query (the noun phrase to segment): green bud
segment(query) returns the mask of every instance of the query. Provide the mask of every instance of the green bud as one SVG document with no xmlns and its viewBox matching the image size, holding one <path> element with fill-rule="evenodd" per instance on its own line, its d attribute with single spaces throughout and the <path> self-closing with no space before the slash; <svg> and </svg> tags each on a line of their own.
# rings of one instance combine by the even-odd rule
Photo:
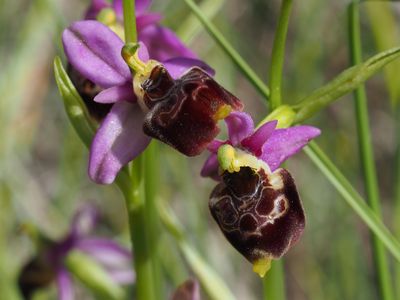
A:
<svg viewBox="0 0 400 300">
<path fill-rule="evenodd" d="M 281 105 L 269 114 L 265 119 L 261 121 L 258 127 L 268 122 L 273 120 L 277 120 L 278 121 L 277 128 L 287 128 L 291 126 L 294 121 L 296 117 L 296 113 L 290 106 L 286 105 Z"/>
<path fill-rule="evenodd" d="M 95 131 L 96 125 L 94 124 L 86 106 L 84 102 L 71 81 L 66 72 L 59 57 L 56 57 L 54 61 L 54 70 L 56 82 L 64 103 L 65 109 L 68 117 L 72 125 L 80 138 L 88 148 L 90 145 Z"/>
</svg>

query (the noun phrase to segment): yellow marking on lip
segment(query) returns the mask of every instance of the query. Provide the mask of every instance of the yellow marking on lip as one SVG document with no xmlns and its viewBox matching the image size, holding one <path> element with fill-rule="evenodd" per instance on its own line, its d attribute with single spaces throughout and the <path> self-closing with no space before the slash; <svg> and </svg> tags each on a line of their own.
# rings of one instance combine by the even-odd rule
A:
<svg viewBox="0 0 400 300">
<path fill-rule="evenodd" d="M 222 170 L 227 171 L 231 173 L 235 172 L 239 172 L 241 167 L 249 167 L 256 170 L 263 168 L 268 174 L 271 173 L 269 166 L 263 161 L 259 159 L 255 156 L 244 151 L 233 147 L 233 146 L 227 144 L 222 146 L 218 150 L 218 158 L 219 164 Z"/>
<path fill-rule="evenodd" d="M 221 106 L 214 115 L 213 118 L 216 122 L 217 121 L 224 119 L 231 113 L 232 109 L 233 108 L 229 105 L 225 104 Z"/>
<path fill-rule="evenodd" d="M 258 274 L 262 279 L 268 271 L 271 267 L 271 263 L 272 259 L 268 258 L 261 258 L 253 263 L 253 271 Z"/>
</svg>

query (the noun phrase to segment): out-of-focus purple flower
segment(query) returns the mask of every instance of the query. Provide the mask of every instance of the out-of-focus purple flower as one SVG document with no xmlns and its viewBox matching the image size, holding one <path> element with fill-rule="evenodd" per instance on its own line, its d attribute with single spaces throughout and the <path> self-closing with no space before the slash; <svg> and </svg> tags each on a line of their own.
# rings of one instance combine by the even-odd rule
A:
<svg viewBox="0 0 400 300">
<path fill-rule="evenodd" d="M 71 275 L 65 267 L 64 262 L 69 253 L 73 251 L 79 251 L 85 253 L 98 262 L 117 284 L 129 284 L 134 282 L 135 275 L 131 267 L 132 263 L 132 257 L 131 252 L 110 239 L 90 236 L 97 223 L 98 219 L 98 212 L 92 205 L 86 205 L 77 211 L 71 223 L 69 232 L 61 241 L 52 241 L 46 240 L 43 247 L 35 257 L 25 265 L 20 274 L 18 282 L 21 292 L 25 299 L 30 299 L 33 294 L 37 289 L 47 287 L 51 282 L 56 281 L 59 300 L 75 300 L 73 282 Z"/>
<path fill-rule="evenodd" d="M 181 284 L 175 291 L 171 298 L 171 300 L 200 300 L 200 290 L 199 285 L 197 281 L 192 279 L 189 279 Z"/>
<path fill-rule="evenodd" d="M 146 133 L 174 147 L 186 155 L 197 155 L 220 132 L 216 125 L 217 121 L 231 109 L 240 110 L 242 106 L 239 100 L 216 83 L 208 74 L 213 74 L 213 70 L 200 60 L 188 57 L 175 57 L 161 62 L 157 70 L 143 77 L 140 85 L 141 95 L 133 93 L 132 77 L 129 68 L 121 56 L 123 41 L 106 26 L 96 21 L 78 21 L 63 32 L 64 50 L 71 65 L 83 76 L 104 89 L 93 100 L 100 103 L 115 103 L 101 124 L 91 146 L 89 166 L 89 175 L 95 182 L 106 184 L 113 182 L 119 170 L 144 150 L 150 141 L 150 137 L 143 133 L 143 121 Z M 138 57 L 145 64 L 151 57 L 146 46 L 140 42 Z M 159 88 L 160 79 L 166 84 L 157 96 L 153 93 L 155 88 Z M 146 103 L 140 107 L 136 103 L 143 104 L 146 99 L 153 103 L 150 108 Z M 180 127 L 182 132 L 177 132 Z M 168 121 L 164 120 L 168 116 Z"/>
<path fill-rule="evenodd" d="M 208 149 L 211 153 L 202 168 L 201 175 L 205 177 L 211 177 L 219 181 L 217 151 L 222 145 L 228 144 L 248 152 L 267 163 L 272 172 L 278 168 L 283 162 L 303 148 L 312 139 L 320 135 L 320 130 L 314 127 L 304 125 L 291 127 L 284 129 L 276 129 L 277 121 L 271 121 L 264 124 L 255 130 L 253 121 L 250 115 L 243 112 L 232 112 L 225 120 L 228 130 L 229 137 L 226 141 L 216 140 L 209 144 Z"/>
</svg>

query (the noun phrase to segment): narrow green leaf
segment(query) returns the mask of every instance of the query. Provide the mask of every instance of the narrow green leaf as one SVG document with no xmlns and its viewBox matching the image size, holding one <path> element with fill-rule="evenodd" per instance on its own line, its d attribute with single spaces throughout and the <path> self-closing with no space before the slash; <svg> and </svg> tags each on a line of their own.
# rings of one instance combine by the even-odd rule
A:
<svg viewBox="0 0 400 300">
<path fill-rule="evenodd" d="M 350 183 L 338 169 L 334 164 L 318 146 L 315 142 L 310 142 L 309 146 L 303 149 L 309 157 L 327 178 L 335 187 L 355 212 L 384 245 L 395 258 L 396 260 L 400 262 L 400 243 L 392 234 L 382 222 L 380 218 L 376 215 Z"/>
<path fill-rule="evenodd" d="M 63 66 L 60 58 L 56 57 L 54 61 L 54 71 L 56 82 L 63 100 L 66 112 L 69 119 L 75 130 L 80 138 L 87 147 L 89 147 L 95 131 L 95 125 L 92 121 L 88 111 L 83 101 L 67 74 Z"/>
<path fill-rule="evenodd" d="M 240 70 L 260 93 L 266 99 L 268 99 L 270 94 L 270 90 L 261 79 L 247 63 L 233 47 L 224 36 L 211 22 L 205 15 L 196 3 L 192 0 L 184 0 L 189 7 L 193 13 L 203 25 L 207 31 L 210 35 L 215 41 L 225 52 L 232 60 L 237 66 Z"/>
<path fill-rule="evenodd" d="M 67 256 L 66 261 L 66 265 L 69 271 L 74 275 L 86 286 L 92 291 L 99 295 L 102 299 L 113 300 L 117 300 L 124 299 L 125 294 L 123 289 L 115 283 L 115 282 L 103 268 L 92 258 L 90 256 L 78 251 L 73 251 Z"/>
<path fill-rule="evenodd" d="M 351 92 L 356 89 L 359 85 L 363 83 L 370 77 L 376 73 L 386 65 L 400 56 L 400 47 L 396 47 L 378 54 L 372 57 L 365 62 L 347 69 L 327 84 L 313 92 L 308 96 L 292 107 L 297 111 L 297 115 L 295 121 L 297 123 L 301 122 L 311 117 L 316 113 L 328 105 L 342 96 Z"/>
<path fill-rule="evenodd" d="M 203 29 L 204 28 L 194 14 L 190 14 L 181 24 L 176 32 L 176 33 L 185 44 L 190 44 Z M 213 18 L 223 6 L 226 0 L 206 0 L 201 2 L 199 6 L 204 15 L 209 19 L 213 19 Z"/>
</svg>

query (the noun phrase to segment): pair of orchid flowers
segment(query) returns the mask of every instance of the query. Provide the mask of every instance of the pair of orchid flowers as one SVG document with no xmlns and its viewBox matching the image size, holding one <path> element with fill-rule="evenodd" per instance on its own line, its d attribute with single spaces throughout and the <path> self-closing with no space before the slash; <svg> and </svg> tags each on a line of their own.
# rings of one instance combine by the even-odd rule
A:
<svg viewBox="0 0 400 300">
<path fill-rule="evenodd" d="M 252 118 L 244 112 L 242 102 L 213 79 L 214 71 L 185 46 L 173 32 L 159 24 L 160 15 L 147 12 L 151 1 L 136 0 L 137 15 L 138 45 L 124 44 L 121 35 L 122 8 L 121 1 L 115 0 L 112 5 L 102 1 L 94 1 L 86 14 L 87 20 L 75 22 L 65 30 L 62 37 L 65 53 L 71 68 L 83 82 L 89 82 L 95 91 L 90 99 L 93 111 L 106 108 L 106 114 L 99 119 L 100 123 L 90 149 L 89 178 L 100 184 L 112 183 L 121 168 L 140 154 L 147 146 L 152 138 L 156 138 L 188 156 L 195 156 L 208 149 L 211 153 L 204 165 L 201 174 L 220 181 L 211 195 L 209 205 L 213 216 L 230 243 L 253 264 L 256 271 L 262 275 L 266 272 L 272 259 L 280 258 L 300 237 L 304 227 L 304 212 L 293 179 L 285 169 L 278 169 L 281 163 L 297 152 L 321 132 L 312 126 L 299 126 L 277 129 L 277 121 L 273 120 L 255 128 Z M 218 123 L 221 119 L 226 122 L 229 138 L 224 141 L 215 139 L 219 132 Z M 87 96 L 87 92 L 78 88 L 78 92 Z M 104 23 L 92 19 L 96 17 Z"/>
</svg>

